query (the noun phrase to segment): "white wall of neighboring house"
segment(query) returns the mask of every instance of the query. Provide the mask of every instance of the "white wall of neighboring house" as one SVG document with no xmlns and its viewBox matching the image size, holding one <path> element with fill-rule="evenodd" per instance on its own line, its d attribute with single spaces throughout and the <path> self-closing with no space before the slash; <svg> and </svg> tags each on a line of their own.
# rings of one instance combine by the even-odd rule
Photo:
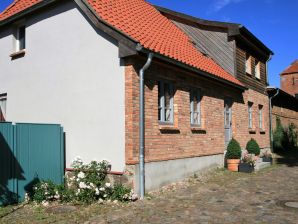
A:
<svg viewBox="0 0 298 224">
<path fill-rule="evenodd" d="M 17 122 L 42 123 L 57 123 L 62 125 L 66 134 L 66 166 L 69 167 L 73 158 L 80 155 L 85 162 L 95 159 L 109 159 L 112 163 L 112 170 L 120 171 L 124 169 L 125 161 L 125 108 L 124 69 L 118 57 L 118 51 L 117 42 L 94 28 L 88 21 L 73 2 L 67 2 L 62 5 L 52 7 L 46 11 L 26 19 L 26 53 L 24 57 L 13 60 L 8 56 L 13 52 L 13 42 L 12 27 L 0 30 L 0 93 L 7 93 L 7 108 L 6 113 L 8 121 Z"/>
</svg>

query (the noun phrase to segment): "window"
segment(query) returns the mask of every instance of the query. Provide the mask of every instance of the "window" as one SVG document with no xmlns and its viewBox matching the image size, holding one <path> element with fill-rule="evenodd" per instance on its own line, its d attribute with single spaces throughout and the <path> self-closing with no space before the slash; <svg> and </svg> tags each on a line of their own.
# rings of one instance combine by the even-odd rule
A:
<svg viewBox="0 0 298 224">
<path fill-rule="evenodd" d="M 252 121 L 252 107 L 253 103 L 249 102 L 248 105 L 248 126 L 251 130 L 253 128 Z"/>
<path fill-rule="evenodd" d="M 190 117 L 191 125 L 201 126 L 201 94 L 199 90 L 192 90 L 190 93 Z"/>
<path fill-rule="evenodd" d="M 25 27 L 24 25 L 19 25 L 21 26 L 17 26 L 16 30 L 16 34 L 15 51 L 17 52 L 25 49 L 26 47 L 26 37 L 25 39 L 26 34 Z"/>
<path fill-rule="evenodd" d="M 169 123 L 173 123 L 173 87 L 171 83 L 168 83 L 163 81 L 159 81 L 158 84 L 158 107 L 159 111 L 158 116 L 158 120 L 161 122 Z"/>
<path fill-rule="evenodd" d="M 295 95 L 295 99 L 296 97 L 298 100 L 298 93 L 296 93 Z"/>
<path fill-rule="evenodd" d="M 251 56 L 247 54 L 246 57 L 245 69 L 246 73 L 251 74 L 252 73 L 251 64 Z"/>
<path fill-rule="evenodd" d="M 6 108 L 7 94 L 0 94 L 0 122 L 3 121 L 7 120 L 6 119 Z"/>
<path fill-rule="evenodd" d="M 261 105 L 259 105 L 259 128 L 262 129 L 263 129 L 263 106 Z"/>
<path fill-rule="evenodd" d="M 255 77 L 258 79 L 260 79 L 260 62 L 256 60 L 255 65 Z"/>
</svg>

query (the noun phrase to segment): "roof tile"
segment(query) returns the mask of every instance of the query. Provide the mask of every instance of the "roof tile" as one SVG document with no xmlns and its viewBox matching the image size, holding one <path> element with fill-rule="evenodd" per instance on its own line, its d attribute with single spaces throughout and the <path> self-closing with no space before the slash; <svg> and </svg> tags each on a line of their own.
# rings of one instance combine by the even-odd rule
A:
<svg viewBox="0 0 298 224">
<path fill-rule="evenodd" d="M 281 73 L 281 75 L 285 74 L 298 73 L 298 59 L 296 60 L 288 67 Z"/>
<path fill-rule="evenodd" d="M 227 72 L 214 61 L 210 58 L 204 55 L 194 47 L 189 37 L 172 22 L 164 16 L 150 4 L 143 0 L 86 0 L 100 18 L 137 41 L 146 48 L 154 52 L 159 53 L 173 59 L 226 80 L 241 86 L 243 86 L 243 84 L 233 76 Z M 0 14 L 0 20 L 6 19 L 42 1 L 43 0 L 15 0 L 4 12 Z"/>
<path fill-rule="evenodd" d="M 30 7 L 42 1 L 43 0 L 14 0 L 11 5 L 8 6 L 0 15 L 0 20 L 3 20 L 8 18 Z"/>
</svg>

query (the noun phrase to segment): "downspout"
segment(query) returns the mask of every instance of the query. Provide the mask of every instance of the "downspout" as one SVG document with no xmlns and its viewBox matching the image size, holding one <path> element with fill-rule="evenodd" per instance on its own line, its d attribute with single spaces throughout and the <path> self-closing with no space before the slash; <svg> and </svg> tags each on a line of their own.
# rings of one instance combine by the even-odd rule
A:
<svg viewBox="0 0 298 224">
<path fill-rule="evenodd" d="M 280 89 L 276 88 L 277 91 L 273 96 L 269 97 L 269 116 L 270 116 L 269 120 L 270 138 L 270 146 L 272 153 L 273 151 L 273 137 L 272 122 L 272 99 L 275 97 L 279 94 L 279 90 Z"/>
<path fill-rule="evenodd" d="M 139 74 L 139 84 L 140 88 L 139 97 L 139 107 L 140 105 L 139 114 L 139 168 L 139 178 L 140 198 L 142 199 L 144 198 L 145 190 L 145 182 L 144 161 L 144 135 L 145 131 L 144 118 L 144 73 L 145 71 L 151 64 L 153 56 L 153 53 L 149 53 L 148 56 L 147 61 L 144 66 L 140 69 Z"/>
</svg>

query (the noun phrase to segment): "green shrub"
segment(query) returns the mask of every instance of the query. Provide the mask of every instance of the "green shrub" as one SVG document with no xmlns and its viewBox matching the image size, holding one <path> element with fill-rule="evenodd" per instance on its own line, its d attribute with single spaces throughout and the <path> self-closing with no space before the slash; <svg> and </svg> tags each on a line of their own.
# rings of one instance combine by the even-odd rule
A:
<svg viewBox="0 0 298 224">
<path fill-rule="evenodd" d="M 275 151 L 280 151 L 297 149 L 298 143 L 298 136 L 297 129 L 296 125 L 292 123 L 287 127 L 283 127 L 281 123 L 281 121 L 279 117 L 277 117 L 276 120 L 276 128 L 273 133 L 273 146 Z"/>
<path fill-rule="evenodd" d="M 51 201 L 56 198 L 58 197 L 58 191 L 56 185 L 50 180 L 44 180 L 46 181 L 41 181 L 34 186 L 33 191 L 33 200 L 40 203 L 44 201 Z"/>
<path fill-rule="evenodd" d="M 117 184 L 113 186 L 106 180 L 107 172 L 109 168 L 109 163 L 105 160 L 99 162 L 93 161 L 88 164 L 84 164 L 80 158 L 76 158 L 71 166 L 74 168 L 73 176 L 65 178 L 68 187 L 65 187 L 65 185 L 57 185 L 50 181 L 41 181 L 34 185 L 34 191 L 31 199 L 39 203 L 46 205 L 49 201 L 72 202 L 80 202 L 88 204 L 93 203 L 97 201 L 102 203 L 104 200 L 131 201 L 137 199 L 137 195 L 134 194 L 132 189 L 126 187 L 121 184 Z"/>
<path fill-rule="evenodd" d="M 229 143 L 227 147 L 226 158 L 229 159 L 240 159 L 241 157 L 241 148 L 239 143 L 233 138 L 232 138 Z"/>
<path fill-rule="evenodd" d="M 255 154 L 256 156 L 260 155 L 260 148 L 258 144 L 255 139 L 252 138 L 252 139 L 247 142 L 246 149 L 247 150 L 249 154 Z"/>
<path fill-rule="evenodd" d="M 283 147 L 285 140 L 285 132 L 283 127 L 281 123 L 281 121 L 279 117 L 277 117 L 276 120 L 276 128 L 273 133 L 273 147 L 275 151 L 279 151 L 283 149 Z"/>
<path fill-rule="evenodd" d="M 128 201 L 135 200 L 137 196 L 136 196 L 130 188 L 123 186 L 125 185 L 120 184 L 116 184 L 114 187 L 113 191 L 110 198 L 111 200 L 124 201 Z"/>
<path fill-rule="evenodd" d="M 298 137 L 297 128 L 295 124 L 292 123 L 288 126 L 287 131 L 288 147 L 290 149 L 296 149 L 297 147 L 298 142 L 296 141 L 298 141 Z"/>
</svg>

